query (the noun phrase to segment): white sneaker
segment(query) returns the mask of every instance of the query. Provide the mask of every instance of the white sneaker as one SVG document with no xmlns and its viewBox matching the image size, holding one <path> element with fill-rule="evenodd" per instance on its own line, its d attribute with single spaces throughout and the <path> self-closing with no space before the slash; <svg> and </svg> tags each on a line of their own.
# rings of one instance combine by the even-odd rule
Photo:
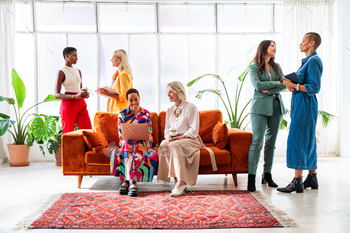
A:
<svg viewBox="0 0 350 233">
<path fill-rule="evenodd" d="M 170 195 L 171 197 L 175 197 L 180 196 L 184 193 L 187 187 L 187 185 L 183 185 L 178 188 L 175 187 Z"/>
</svg>

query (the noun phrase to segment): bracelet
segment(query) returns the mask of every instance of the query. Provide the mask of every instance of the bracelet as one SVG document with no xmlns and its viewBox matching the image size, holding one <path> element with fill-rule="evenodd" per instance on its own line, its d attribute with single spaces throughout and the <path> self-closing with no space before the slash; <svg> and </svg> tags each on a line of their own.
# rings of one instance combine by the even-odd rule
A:
<svg viewBox="0 0 350 233">
<path fill-rule="evenodd" d="M 296 85 L 296 90 L 300 91 L 299 90 L 299 84 Z"/>
</svg>

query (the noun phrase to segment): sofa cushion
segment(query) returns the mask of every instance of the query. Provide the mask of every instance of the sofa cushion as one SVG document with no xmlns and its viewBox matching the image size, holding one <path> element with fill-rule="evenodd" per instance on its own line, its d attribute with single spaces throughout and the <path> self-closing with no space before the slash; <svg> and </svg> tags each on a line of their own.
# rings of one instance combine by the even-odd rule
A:
<svg viewBox="0 0 350 233">
<path fill-rule="evenodd" d="M 222 122 L 222 114 L 220 110 L 207 110 L 205 111 L 199 111 L 200 123 L 199 134 L 201 138 L 204 143 L 212 143 L 212 132 L 214 127 L 218 121 Z M 167 112 L 163 111 L 159 113 L 159 142 L 160 142 L 165 139 L 164 138 L 165 123 L 166 113 Z"/>
<path fill-rule="evenodd" d="M 228 141 L 228 129 L 225 123 L 221 123 L 220 120 L 214 127 L 212 135 L 212 140 L 215 146 L 219 148 L 220 149 L 224 149 Z"/>
<path fill-rule="evenodd" d="M 218 121 L 222 122 L 222 114 L 220 110 L 207 110 L 205 111 L 199 111 L 200 121 L 199 135 L 204 143 L 208 143 L 213 142 L 212 139 L 212 134 L 214 126 L 216 125 Z"/>
<path fill-rule="evenodd" d="M 114 113 L 110 113 L 104 112 L 100 111 L 102 112 L 97 112 L 94 117 L 94 125 L 97 129 L 98 127 L 104 135 L 108 142 L 114 142 L 113 144 L 117 145 L 119 144 L 118 127 L 118 114 Z"/>
<path fill-rule="evenodd" d="M 110 163 L 110 153 L 113 148 L 116 148 L 116 146 L 111 146 L 104 148 L 96 153 L 92 151 L 87 151 L 85 154 L 85 163 L 89 165 L 109 165 Z"/>
<path fill-rule="evenodd" d="M 94 128 L 94 130 L 84 131 L 82 132 L 83 136 L 84 139 L 89 149 L 96 153 L 97 152 L 103 148 L 108 146 L 108 142 L 105 138 L 103 134 L 98 128 Z"/>
<path fill-rule="evenodd" d="M 110 147 L 110 146 L 101 150 L 100 150 L 96 153 L 92 151 L 89 151 L 85 153 L 85 163 L 91 165 L 109 165 L 110 163 L 110 150 L 116 147 Z M 217 165 L 221 165 L 228 164 L 231 162 L 230 154 L 229 151 L 225 150 L 226 149 L 221 150 L 216 147 L 213 143 L 206 143 L 205 145 L 213 150 L 213 151 L 215 155 Z M 211 161 L 209 153 L 206 149 L 202 149 L 201 151 L 200 149 L 200 166 L 211 166 Z"/>
<path fill-rule="evenodd" d="M 217 165 L 230 164 L 231 160 L 230 152 L 229 151 L 224 149 L 222 150 L 221 150 L 215 146 L 214 145 L 213 143 L 206 143 L 205 145 L 211 149 L 212 149 L 215 155 L 216 163 Z M 207 149 L 201 149 L 200 152 L 200 166 L 207 166 L 211 165 L 211 162 L 210 155 Z"/>
</svg>

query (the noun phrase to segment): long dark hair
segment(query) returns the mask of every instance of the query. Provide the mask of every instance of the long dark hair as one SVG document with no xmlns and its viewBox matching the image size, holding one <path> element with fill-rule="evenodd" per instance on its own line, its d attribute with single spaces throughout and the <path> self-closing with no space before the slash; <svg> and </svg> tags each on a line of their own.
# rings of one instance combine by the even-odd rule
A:
<svg viewBox="0 0 350 233">
<path fill-rule="evenodd" d="M 267 54 L 267 50 L 271 43 L 272 41 L 276 46 L 276 44 L 274 41 L 270 40 L 264 40 L 259 44 L 256 55 L 255 56 L 253 61 L 259 66 L 259 71 L 261 75 L 265 69 L 265 57 Z M 281 73 L 278 66 L 274 61 L 275 58 L 274 57 L 269 60 L 269 63 L 275 71 L 277 76 L 281 76 Z"/>
</svg>

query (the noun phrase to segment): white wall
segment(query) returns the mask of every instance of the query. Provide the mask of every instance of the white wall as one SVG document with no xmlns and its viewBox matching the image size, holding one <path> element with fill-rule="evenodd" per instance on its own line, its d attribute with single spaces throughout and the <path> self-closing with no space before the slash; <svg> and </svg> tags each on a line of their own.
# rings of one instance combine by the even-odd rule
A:
<svg viewBox="0 0 350 233">
<path fill-rule="evenodd" d="M 340 69 L 340 76 L 341 78 L 339 98 L 340 100 L 340 156 L 345 157 L 350 157 L 350 151 L 348 146 L 350 142 L 350 95 L 349 91 L 350 85 L 350 72 L 349 68 L 350 60 L 350 13 L 349 15 L 350 7 L 350 0 L 338 0 L 338 18 L 339 26 L 338 30 L 339 36 L 339 43 Z"/>
</svg>

